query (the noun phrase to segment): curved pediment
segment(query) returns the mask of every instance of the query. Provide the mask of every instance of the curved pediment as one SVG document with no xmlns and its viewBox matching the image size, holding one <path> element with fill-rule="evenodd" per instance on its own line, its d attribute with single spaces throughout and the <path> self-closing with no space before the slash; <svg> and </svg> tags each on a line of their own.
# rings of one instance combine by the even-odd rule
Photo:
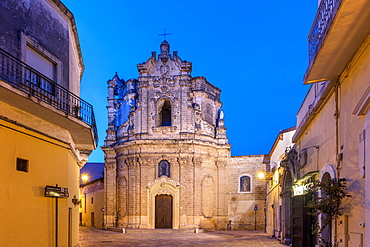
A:
<svg viewBox="0 0 370 247">
<path fill-rule="evenodd" d="M 161 177 L 155 180 L 154 181 L 154 182 L 148 184 L 147 188 L 152 192 L 158 194 L 171 194 L 175 193 L 175 191 L 180 189 L 180 184 L 171 179 L 166 176 L 161 176 Z"/>
<path fill-rule="evenodd" d="M 178 56 L 176 50 L 171 56 L 170 51 L 170 46 L 167 41 L 163 41 L 160 47 L 161 51 L 157 59 L 156 52 L 152 52 L 152 56 L 145 62 L 137 65 L 139 72 L 140 76 L 148 76 L 160 78 L 173 78 L 174 76 L 185 75 L 190 75 L 191 69 L 192 71 L 192 66 L 191 62 L 184 61 Z"/>
</svg>

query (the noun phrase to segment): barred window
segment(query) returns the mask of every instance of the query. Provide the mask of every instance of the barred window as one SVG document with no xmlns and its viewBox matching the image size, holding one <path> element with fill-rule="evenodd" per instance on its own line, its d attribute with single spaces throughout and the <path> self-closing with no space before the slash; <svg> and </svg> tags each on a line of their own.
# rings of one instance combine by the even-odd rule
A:
<svg viewBox="0 0 370 247">
<path fill-rule="evenodd" d="M 19 158 L 17 158 L 16 163 L 16 170 L 26 172 L 28 172 L 28 160 Z"/>
</svg>

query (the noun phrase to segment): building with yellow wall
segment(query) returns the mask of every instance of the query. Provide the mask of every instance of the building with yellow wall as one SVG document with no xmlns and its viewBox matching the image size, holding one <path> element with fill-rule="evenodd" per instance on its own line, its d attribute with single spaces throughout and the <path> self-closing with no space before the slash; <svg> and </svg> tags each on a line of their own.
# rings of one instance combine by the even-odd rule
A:
<svg viewBox="0 0 370 247">
<path fill-rule="evenodd" d="M 80 98 L 80 80 L 84 68 L 73 14 L 58 0 L 45 0 L 23 1 L 3 0 L 0 4 L 1 19 L 0 26 L 0 172 L 0 241 L 0 246 L 77 246 L 78 240 L 79 208 L 77 204 L 79 193 L 79 169 L 83 166 L 92 150 L 96 149 L 97 137 L 95 121 L 92 106 Z M 45 197 L 45 186 L 56 186 L 61 188 L 65 198 Z"/>
<path fill-rule="evenodd" d="M 83 226 L 100 228 L 105 229 L 104 216 L 105 211 L 104 204 L 104 178 L 102 177 L 97 179 L 96 179 L 86 183 L 81 186 L 80 193 L 81 202 L 80 209 L 80 225 Z"/>
<path fill-rule="evenodd" d="M 290 172 L 287 172 L 287 168 L 284 163 L 286 157 L 286 153 L 293 147 L 292 138 L 295 132 L 295 127 L 294 127 L 280 131 L 272 147 L 268 156 L 269 164 L 268 172 L 266 177 L 268 182 L 267 184 L 266 203 L 266 233 L 280 240 L 285 244 L 289 244 L 291 241 L 290 202 L 292 195 L 291 189 L 292 177 Z"/>
<path fill-rule="evenodd" d="M 104 202 L 104 163 L 100 162 L 87 162 L 84 166 L 80 171 L 81 176 L 80 193 L 80 198 L 81 200 L 79 214 L 79 221 L 80 226 L 92 227 L 101 228 L 105 229 L 105 222 L 104 218 L 105 213 Z"/>
<path fill-rule="evenodd" d="M 285 202 L 290 204 L 292 246 L 313 246 L 321 244 L 320 237 L 338 247 L 361 246 L 370 246 L 370 214 L 369 209 L 370 195 L 369 186 L 370 171 L 368 167 L 370 150 L 370 117 L 369 113 L 370 105 L 370 35 L 370 14 L 369 1 L 345 0 L 321 0 L 308 38 L 309 42 L 309 63 L 303 82 L 311 86 L 302 104 L 297 116 L 297 128 L 292 140 L 295 144 L 288 154 L 285 173 L 291 175 L 291 182 L 283 183 L 284 188 L 290 188 L 293 194 L 290 200 Z M 336 219 L 331 222 L 331 229 L 327 228 L 317 237 L 310 234 L 316 222 L 322 224 L 322 215 L 308 217 L 306 204 L 312 199 L 313 195 L 306 186 L 315 180 L 326 181 L 330 179 L 347 179 L 347 192 L 353 197 L 348 200 L 344 200 L 342 214 Z"/>
</svg>

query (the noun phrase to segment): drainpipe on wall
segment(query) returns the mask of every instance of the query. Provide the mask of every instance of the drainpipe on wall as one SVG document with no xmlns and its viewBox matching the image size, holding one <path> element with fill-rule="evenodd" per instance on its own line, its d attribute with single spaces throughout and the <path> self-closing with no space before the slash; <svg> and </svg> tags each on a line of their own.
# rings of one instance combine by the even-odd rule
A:
<svg viewBox="0 0 370 247">
<path fill-rule="evenodd" d="M 340 122 L 340 118 L 339 93 L 340 82 L 339 80 L 335 83 L 334 87 L 335 93 L 335 114 L 334 112 L 335 121 L 336 127 L 335 125 L 336 137 L 336 160 L 337 164 L 336 169 L 337 173 L 337 177 L 340 178 L 341 163 L 341 159 L 342 153 L 341 155 L 340 138 L 340 125 L 339 127 Z"/>
<path fill-rule="evenodd" d="M 340 109 L 339 100 L 340 100 L 339 96 L 340 90 L 339 92 L 340 86 L 340 82 L 338 78 L 338 81 L 334 84 L 335 96 L 335 115 L 334 113 L 336 127 L 335 125 L 336 131 L 336 160 L 337 164 L 336 168 L 337 176 L 338 180 L 340 178 L 340 174 L 342 157 L 340 141 Z M 337 218 L 335 218 L 334 227 L 334 245 L 336 245 L 338 237 L 338 222 Z"/>
</svg>

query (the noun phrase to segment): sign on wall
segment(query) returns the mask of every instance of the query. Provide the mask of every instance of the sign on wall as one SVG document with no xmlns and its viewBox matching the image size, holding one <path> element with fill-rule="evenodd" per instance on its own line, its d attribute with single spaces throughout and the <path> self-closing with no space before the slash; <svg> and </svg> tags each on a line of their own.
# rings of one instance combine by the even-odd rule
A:
<svg viewBox="0 0 370 247">
<path fill-rule="evenodd" d="M 68 188 L 65 188 L 53 186 L 46 186 L 45 189 L 45 197 L 52 197 L 63 198 L 67 198 L 69 197 Z"/>
</svg>

